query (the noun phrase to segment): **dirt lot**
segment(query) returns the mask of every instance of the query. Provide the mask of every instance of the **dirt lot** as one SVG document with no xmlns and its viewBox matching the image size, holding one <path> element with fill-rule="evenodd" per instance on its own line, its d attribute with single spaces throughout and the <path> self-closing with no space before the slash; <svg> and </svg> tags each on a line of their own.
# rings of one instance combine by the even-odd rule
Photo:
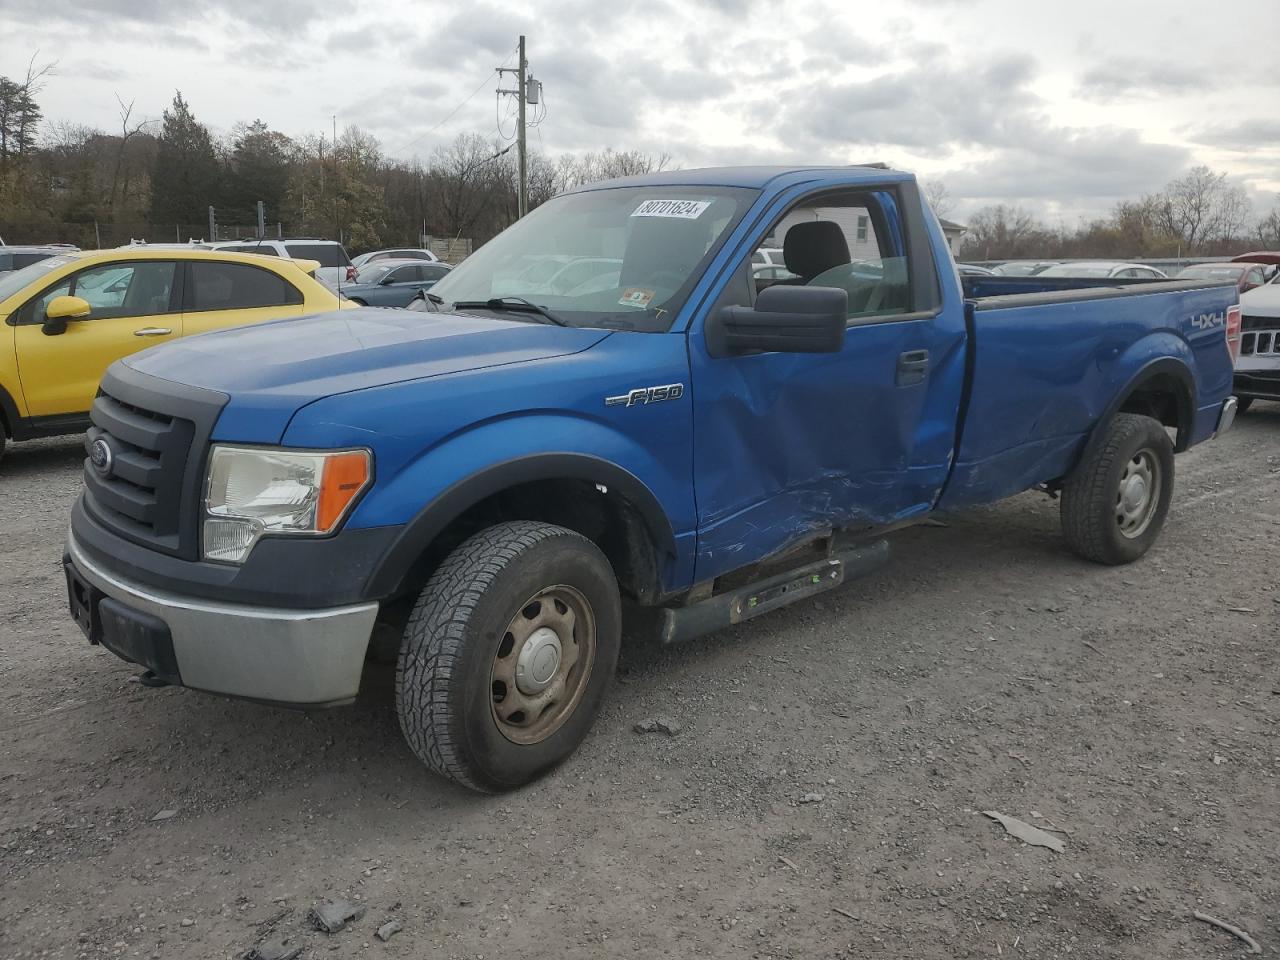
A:
<svg viewBox="0 0 1280 960">
<path fill-rule="evenodd" d="M 1246 951 L 1231 935 L 1189 918 L 1195 908 L 1245 927 L 1270 951 L 1280 950 L 1280 585 L 1280 405 L 1261 405 L 1224 438 L 1181 457 L 1172 517 L 1157 550 L 1134 567 L 1104 570 L 1073 559 L 1059 541 L 1056 504 L 1033 494 L 897 536 L 890 567 L 845 589 L 683 648 L 663 651 L 639 636 L 624 653 L 620 681 L 586 746 L 558 773 L 511 797 L 476 797 L 424 773 L 403 744 L 382 680 L 355 709 L 303 714 L 136 684 L 131 667 L 85 642 L 65 613 L 59 553 L 82 454 L 75 439 L 13 447 L 0 470 L 0 957 L 238 957 L 263 938 L 288 936 L 306 957 L 1143 957 L 1231 957 Z M 303 918 L 311 905 L 341 895 L 368 906 L 365 918 L 332 937 L 311 930 Z M 1061 830 L 1065 852 L 1023 845 L 982 815 L 988 809 Z M 631 732 L 634 722 L 662 714 L 684 725 L 677 737 Z M 389 917 L 405 928 L 385 945 L 372 934 Z"/>
</svg>

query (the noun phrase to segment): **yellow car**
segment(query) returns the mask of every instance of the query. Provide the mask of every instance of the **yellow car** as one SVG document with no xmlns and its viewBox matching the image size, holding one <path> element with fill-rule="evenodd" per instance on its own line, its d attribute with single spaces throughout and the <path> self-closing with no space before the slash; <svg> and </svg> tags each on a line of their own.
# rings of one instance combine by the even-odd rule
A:
<svg viewBox="0 0 1280 960">
<path fill-rule="evenodd" d="M 0 455 L 7 439 L 19 440 L 79 432 L 88 426 L 88 413 L 104 371 L 113 361 L 160 342 L 210 330 L 339 309 L 339 297 L 311 276 L 318 263 L 209 250 L 138 247 L 60 254 L 0 277 Z"/>
</svg>

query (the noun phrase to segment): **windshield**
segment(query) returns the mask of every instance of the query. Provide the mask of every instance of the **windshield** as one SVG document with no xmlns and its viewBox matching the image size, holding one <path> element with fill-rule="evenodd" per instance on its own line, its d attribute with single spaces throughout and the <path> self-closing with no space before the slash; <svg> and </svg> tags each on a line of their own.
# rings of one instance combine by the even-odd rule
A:
<svg viewBox="0 0 1280 960">
<path fill-rule="evenodd" d="M 719 187 L 620 187 L 565 195 L 544 204 L 476 251 L 432 289 L 446 304 L 479 303 L 502 297 L 524 298 L 549 309 L 572 325 L 658 332 L 667 330 L 700 274 L 699 267 L 711 257 L 757 196 L 756 190 Z"/>
<path fill-rule="evenodd" d="M 1185 268 L 1176 275 L 1180 278 L 1235 280 L 1242 274 L 1245 268 L 1241 267 L 1201 265 L 1193 265 Z"/>
<path fill-rule="evenodd" d="M 374 262 L 361 267 L 358 271 L 356 277 L 356 282 L 364 284 L 375 283 L 392 270 L 402 265 L 398 262 L 391 262 L 383 260 Z"/>
<path fill-rule="evenodd" d="M 1046 269 L 1036 276 L 1053 277 L 1101 278 L 1110 277 L 1112 268 L 1108 266 L 1081 266 L 1069 264 L 1063 264 Z"/>
<path fill-rule="evenodd" d="M 338 243 L 286 243 L 285 248 L 291 258 L 298 259 L 306 259 L 318 261 L 322 267 L 336 267 L 350 265 L 351 261 L 348 257 L 344 248 Z"/>
<path fill-rule="evenodd" d="M 58 256 L 45 259 L 0 277 L 0 302 L 19 292 L 49 272 L 71 262 L 76 258 L 69 256 Z"/>
</svg>

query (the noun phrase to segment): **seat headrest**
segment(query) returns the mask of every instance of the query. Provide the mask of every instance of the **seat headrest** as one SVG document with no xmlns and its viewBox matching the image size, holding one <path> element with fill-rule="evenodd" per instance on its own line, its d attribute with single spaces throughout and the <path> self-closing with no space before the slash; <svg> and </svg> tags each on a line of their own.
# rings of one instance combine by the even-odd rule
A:
<svg viewBox="0 0 1280 960">
<path fill-rule="evenodd" d="M 837 223 L 829 221 L 800 222 L 789 228 L 784 238 L 783 252 L 785 267 L 807 281 L 836 266 L 850 263 L 851 259 L 845 235 Z"/>
</svg>

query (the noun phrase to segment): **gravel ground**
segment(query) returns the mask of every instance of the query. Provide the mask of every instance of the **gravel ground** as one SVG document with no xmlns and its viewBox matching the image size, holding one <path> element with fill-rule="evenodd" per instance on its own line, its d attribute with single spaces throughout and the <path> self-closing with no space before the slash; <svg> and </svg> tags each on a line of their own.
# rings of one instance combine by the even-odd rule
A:
<svg viewBox="0 0 1280 960">
<path fill-rule="evenodd" d="M 273 936 L 303 948 L 302 956 L 482 957 L 1236 957 L 1245 945 L 1189 915 L 1195 908 L 1246 928 L 1268 952 L 1280 950 L 1280 678 L 1276 645 L 1280 612 L 1280 405 L 1262 405 L 1224 438 L 1181 457 L 1173 512 L 1157 549 L 1135 566 L 1110 570 L 1076 561 L 1060 543 L 1056 504 L 1032 494 L 897 535 L 890 566 L 841 590 L 681 648 L 663 650 L 639 635 L 625 648 L 619 681 L 584 748 L 554 775 L 512 796 L 478 798 L 424 772 L 402 742 L 382 674 L 355 708 L 306 714 L 136 684 L 132 667 L 85 642 L 65 613 L 59 553 L 82 452 L 75 439 L 14 446 L 0 468 L 0 957 L 236 957 Z M 340 896 L 368 909 L 363 918 L 333 936 L 313 931 L 304 918 L 310 906 Z M 991 809 L 1060 831 L 1064 852 L 1021 844 L 980 812 Z M 633 733 L 632 724 L 659 715 L 680 723 L 678 735 Z M 384 944 L 373 931 L 394 917 L 404 929 Z"/>
</svg>

